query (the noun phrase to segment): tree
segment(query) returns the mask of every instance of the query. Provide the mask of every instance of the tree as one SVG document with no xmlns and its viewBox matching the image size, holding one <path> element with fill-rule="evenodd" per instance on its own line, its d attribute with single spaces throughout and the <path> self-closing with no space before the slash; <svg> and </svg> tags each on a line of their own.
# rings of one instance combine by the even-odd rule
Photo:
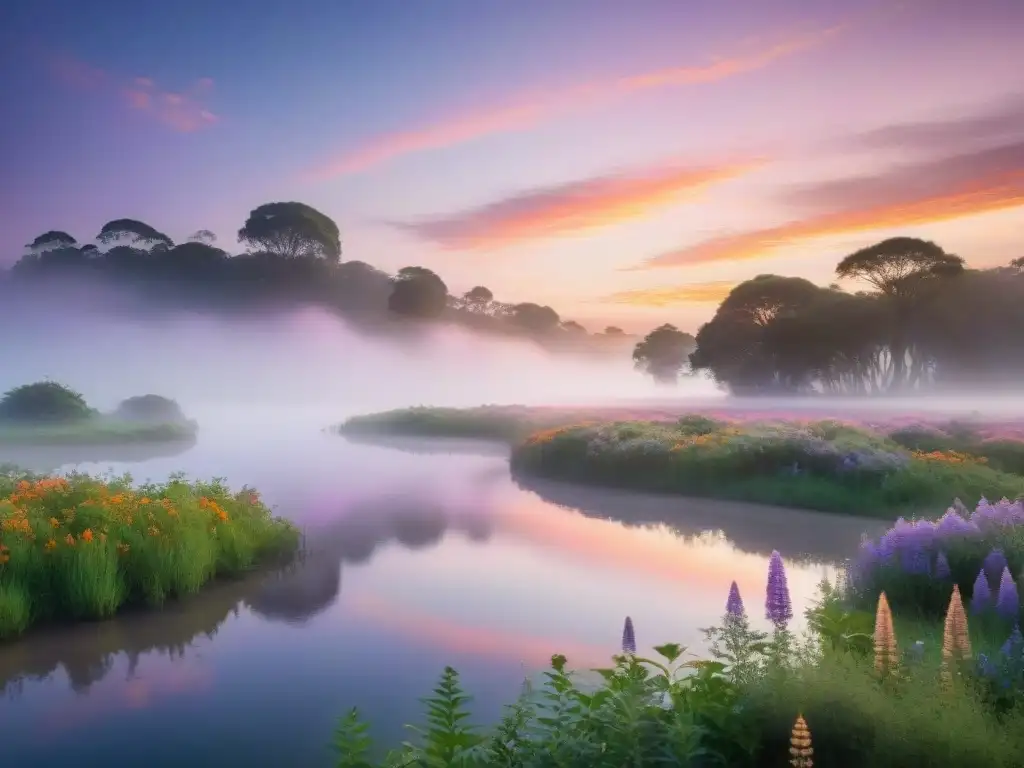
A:
<svg viewBox="0 0 1024 768">
<path fill-rule="evenodd" d="M 195 232 L 188 238 L 189 242 L 193 242 L 211 245 L 216 242 L 216 235 L 211 231 L 207 229 L 202 229 Z"/>
<path fill-rule="evenodd" d="M 418 319 L 432 319 L 440 317 L 447 307 L 448 291 L 447 286 L 437 274 L 425 267 L 411 266 L 400 270 L 392 281 L 392 291 L 388 300 L 388 309 L 397 314 Z"/>
<path fill-rule="evenodd" d="M 679 331 L 674 325 L 665 324 L 653 330 L 633 349 L 633 360 L 637 368 L 645 371 L 660 383 L 675 383 L 680 373 L 686 365 L 690 354 L 696 347 L 696 340 L 692 335 Z"/>
<path fill-rule="evenodd" d="M 295 202 L 277 202 L 262 205 L 251 211 L 245 224 L 238 232 L 238 240 L 251 248 L 291 259 L 305 257 L 325 259 L 332 262 L 340 262 L 341 256 L 340 234 L 337 224 L 329 217 L 306 204 Z"/>
<path fill-rule="evenodd" d="M 36 253 L 75 247 L 78 244 L 74 237 L 64 231 L 52 230 L 38 236 L 29 244 L 25 247 Z"/>
<path fill-rule="evenodd" d="M 624 330 L 616 326 L 607 326 L 604 330 L 604 334 L 607 336 L 624 336 Z"/>
<path fill-rule="evenodd" d="M 572 320 L 568 320 L 561 323 L 562 329 L 572 334 L 583 335 L 587 334 L 587 329 L 581 324 Z"/>
<path fill-rule="evenodd" d="M 889 350 L 893 363 L 892 389 L 898 390 L 915 383 L 920 379 L 928 363 L 914 343 L 912 328 L 924 304 L 935 295 L 936 281 L 960 276 L 964 270 L 963 258 L 948 253 L 933 242 L 911 237 L 893 237 L 857 251 L 843 258 L 836 267 L 836 275 L 840 278 L 860 279 L 872 286 L 879 295 L 886 297 L 891 319 L 889 338 Z"/>
<path fill-rule="evenodd" d="M 169 237 L 143 222 L 131 219 L 119 219 L 105 223 L 96 239 L 103 244 L 115 243 L 125 238 L 133 245 L 140 245 L 145 248 L 150 248 L 157 245 L 162 245 L 169 249 L 173 247 L 174 243 Z"/>
<path fill-rule="evenodd" d="M 463 298 L 471 304 L 485 305 L 494 300 L 494 294 L 487 288 L 483 286 L 476 286 L 464 294 Z"/>
<path fill-rule="evenodd" d="M 532 334 L 542 335 L 552 332 L 560 326 L 560 318 L 557 312 L 548 306 L 542 306 L 535 303 L 527 302 L 512 306 L 510 322 Z"/>
</svg>

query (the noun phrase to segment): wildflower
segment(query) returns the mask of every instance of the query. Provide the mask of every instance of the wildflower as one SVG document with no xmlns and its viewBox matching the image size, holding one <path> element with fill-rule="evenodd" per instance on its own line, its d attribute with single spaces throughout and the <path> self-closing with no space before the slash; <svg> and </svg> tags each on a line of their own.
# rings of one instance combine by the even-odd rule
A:
<svg viewBox="0 0 1024 768">
<path fill-rule="evenodd" d="M 791 743 L 790 751 L 791 757 L 790 764 L 796 768 L 813 768 L 813 749 L 811 745 L 811 734 L 804 718 L 799 714 L 793 726 L 790 743 Z"/>
<path fill-rule="evenodd" d="M 982 613 L 992 605 L 992 596 L 990 586 L 984 569 L 981 569 L 978 574 L 973 587 L 971 603 L 972 612 L 976 614 Z"/>
<path fill-rule="evenodd" d="M 994 582 L 999 579 L 1003 569 L 1007 567 L 1007 560 L 1002 550 L 998 548 L 993 548 L 985 558 L 983 564 L 983 569 L 988 579 Z"/>
<path fill-rule="evenodd" d="M 44 550 L 48 552 L 53 550 L 57 547 L 57 542 L 51 537 L 44 545 Z"/>
<path fill-rule="evenodd" d="M 951 572 L 947 557 L 944 551 L 939 551 L 936 559 L 936 563 L 934 573 L 937 579 L 947 579 L 951 577 Z"/>
<path fill-rule="evenodd" d="M 1001 655 L 1007 659 L 1021 658 L 1024 653 L 1024 635 L 1022 635 L 1019 624 L 1015 624 L 1014 628 L 1010 635 L 1001 647 L 1000 651 Z"/>
<path fill-rule="evenodd" d="M 968 659 L 971 654 L 971 648 L 966 617 L 958 585 L 954 585 L 944 624 L 942 647 L 941 680 L 947 687 L 951 681 L 950 662 L 955 658 Z"/>
<path fill-rule="evenodd" d="M 54 517 L 50 517 L 49 522 L 50 526 L 55 529 L 60 527 L 61 523 L 58 519 Z"/>
<path fill-rule="evenodd" d="M 94 537 L 92 530 L 87 528 L 82 533 L 80 536 L 80 539 L 86 542 L 92 542 Z"/>
<path fill-rule="evenodd" d="M 66 543 L 70 546 L 74 546 L 75 544 L 75 539 L 73 535 L 74 534 L 69 533 L 65 538 Z"/>
<path fill-rule="evenodd" d="M 738 618 L 743 617 L 745 613 L 743 602 L 739 592 L 737 583 L 734 580 L 731 584 L 726 606 L 726 612 L 728 616 Z"/>
<path fill-rule="evenodd" d="M 0 544 L 0 564 L 5 564 L 10 560 L 10 556 L 8 548 L 4 545 Z"/>
<path fill-rule="evenodd" d="M 891 610 L 884 591 L 880 594 L 877 606 L 874 636 L 875 666 L 876 671 L 882 674 L 892 670 L 897 660 L 897 649 Z"/>
<path fill-rule="evenodd" d="M 1004 567 L 1000 581 L 998 595 L 996 601 L 996 611 L 1002 618 L 1013 620 L 1017 618 L 1020 606 L 1019 596 L 1016 584 L 1011 575 L 1008 567 Z"/>
<path fill-rule="evenodd" d="M 636 651 L 636 643 L 633 623 L 631 617 L 627 616 L 625 620 L 622 635 L 622 650 L 624 654 L 631 655 L 635 655 Z"/>
<path fill-rule="evenodd" d="M 766 592 L 766 618 L 773 622 L 778 630 L 783 628 L 793 617 L 790 595 L 783 561 L 779 552 L 775 549 L 770 557 L 768 578 Z"/>
</svg>

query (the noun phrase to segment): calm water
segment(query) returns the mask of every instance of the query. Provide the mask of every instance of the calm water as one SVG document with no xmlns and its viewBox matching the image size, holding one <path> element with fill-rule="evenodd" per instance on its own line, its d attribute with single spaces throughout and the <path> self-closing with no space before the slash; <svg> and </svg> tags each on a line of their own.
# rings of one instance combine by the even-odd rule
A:
<svg viewBox="0 0 1024 768">
<path fill-rule="evenodd" d="M 814 595 L 816 583 L 878 522 L 743 505 L 640 496 L 541 483 L 522 488 L 509 478 L 503 451 L 481 446 L 411 443 L 355 444 L 318 431 L 341 414 L 281 411 L 255 416 L 221 411 L 200 415 L 203 431 L 196 445 L 177 446 L 178 455 L 106 455 L 101 463 L 77 465 L 88 471 L 130 471 L 137 480 L 162 479 L 174 470 L 258 487 L 278 511 L 305 526 L 312 551 L 306 562 L 285 573 L 220 586 L 161 612 L 39 634 L 0 648 L 0 737 L 5 763 L 18 766 L 171 765 L 330 766 L 329 738 L 336 718 L 354 705 L 373 721 L 375 738 L 390 744 L 404 737 L 402 723 L 418 721 L 418 704 L 445 665 L 456 666 L 475 697 L 479 720 L 493 719 L 520 688 L 524 674 L 536 674 L 553 652 L 564 652 L 575 666 L 603 665 L 617 649 L 623 616 L 632 615 L 641 647 L 674 640 L 700 649 L 699 628 L 716 622 L 722 612 L 730 581 L 736 579 L 753 615 L 760 617 L 768 552 L 777 547 L 789 561 L 789 578 L 797 612 Z M 27 458 L 39 469 L 82 458 L 36 452 Z"/>
</svg>

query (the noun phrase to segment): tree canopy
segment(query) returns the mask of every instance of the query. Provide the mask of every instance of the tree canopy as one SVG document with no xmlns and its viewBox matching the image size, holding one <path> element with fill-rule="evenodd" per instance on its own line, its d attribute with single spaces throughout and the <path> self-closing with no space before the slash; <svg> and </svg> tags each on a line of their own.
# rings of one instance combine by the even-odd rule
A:
<svg viewBox="0 0 1024 768">
<path fill-rule="evenodd" d="M 254 250 L 267 252 L 286 258 L 314 257 L 339 263 L 341 256 L 340 234 L 337 224 L 329 217 L 308 205 L 297 202 L 277 202 L 262 205 L 251 211 L 245 224 L 238 232 L 238 240 Z"/>
<path fill-rule="evenodd" d="M 42 252 L 64 248 L 76 247 L 77 243 L 76 239 L 66 232 L 57 230 L 52 230 L 38 236 L 29 244 L 25 246 L 34 252 Z"/>
<path fill-rule="evenodd" d="M 652 376 L 656 381 L 664 383 L 674 383 L 687 364 L 689 356 L 696 346 L 696 340 L 692 335 L 682 332 L 673 325 L 665 324 L 653 330 L 637 344 L 633 352 L 633 359 L 636 366 Z"/>
<path fill-rule="evenodd" d="M 447 309 L 448 288 L 442 279 L 434 272 L 424 267 L 411 266 L 400 269 L 393 281 L 393 287 L 388 302 L 389 309 L 396 314 L 421 319 L 438 319 Z"/>
<path fill-rule="evenodd" d="M 166 235 L 158 231 L 146 223 L 132 219 L 118 219 L 105 223 L 96 238 L 100 242 L 106 245 L 119 242 L 122 238 L 134 245 L 138 245 L 148 248 L 161 245 L 171 249 L 174 245 L 173 241 Z"/>
</svg>

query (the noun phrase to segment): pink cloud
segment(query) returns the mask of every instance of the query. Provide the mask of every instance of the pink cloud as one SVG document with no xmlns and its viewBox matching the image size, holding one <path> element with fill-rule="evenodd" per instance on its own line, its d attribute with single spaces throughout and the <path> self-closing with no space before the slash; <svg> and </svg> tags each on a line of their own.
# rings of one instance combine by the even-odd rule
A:
<svg viewBox="0 0 1024 768">
<path fill-rule="evenodd" d="M 211 126 L 219 121 L 219 116 L 210 109 L 206 102 L 214 87 L 214 81 L 209 77 L 200 78 L 184 91 L 173 91 L 165 88 L 152 78 L 139 76 L 126 80 L 102 69 L 64 54 L 49 56 L 48 64 L 53 77 L 65 86 L 77 90 L 113 90 L 122 103 L 133 111 L 141 113 L 171 129 L 180 132 L 193 132 Z"/>
</svg>

